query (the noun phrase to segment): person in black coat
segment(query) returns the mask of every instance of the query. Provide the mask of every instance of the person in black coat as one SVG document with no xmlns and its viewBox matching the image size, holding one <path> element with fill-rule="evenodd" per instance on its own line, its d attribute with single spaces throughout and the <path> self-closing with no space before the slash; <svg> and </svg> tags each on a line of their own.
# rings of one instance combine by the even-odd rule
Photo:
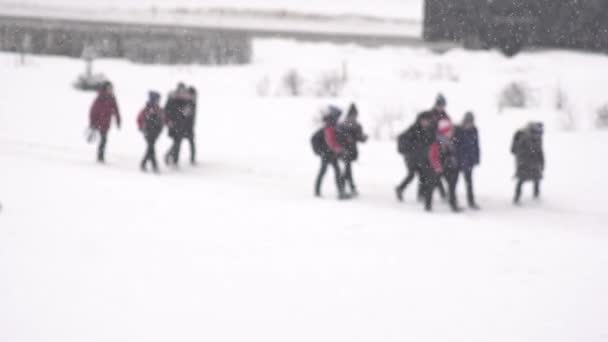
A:
<svg viewBox="0 0 608 342">
<path fill-rule="evenodd" d="M 352 196 L 357 196 L 358 194 L 356 186 L 354 182 L 352 171 L 352 163 L 358 159 L 358 151 L 357 144 L 366 142 L 368 138 L 366 134 L 364 134 L 362 126 L 357 120 L 358 114 L 358 110 L 354 103 L 349 108 L 345 121 L 337 126 L 338 141 L 344 150 L 340 157 L 340 159 L 345 163 L 344 171 L 342 175 L 342 183 L 345 185 L 349 185 Z"/>
<path fill-rule="evenodd" d="M 149 94 L 148 100 L 144 108 L 140 113 L 137 118 L 138 127 L 143 134 L 147 144 L 146 152 L 140 166 L 143 172 L 147 171 L 146 167 L 148 162 L 152 163 L 153 170 L 156 174 L 159 172 L 156 157 L 155 148 L 155 144 L 162 131 L 163 127 L 164 111 L 159 107 L 160 95 L 158 92 L 152 91 Z"/>
<path fill-rule="evenodd" d="M 540 182 L 542 178 L 545 167 L 545 158 L 543 148 L 542 140 L 544 132 L 544 127 L 542 123 L 536 123 L 532 122 L 524 129 L 518 131 L 514 136 L 512 144 L 511 151 L 515 156 L 516 160 L 516 178 L 518 180 L 515 193 L 514 202 L 517 206 L 520 202 L 522 187 L 525 182 L 530 181 L 534 182 L 534 197 L 537 198 L 540 196 Z"/>
<path fill-rule="evenodd" d="M 435 134 L 432 125 L 432 116 L 428 113 L 421 113 L 414 124 L 398 137 L 398 150 L 404 157 L 405 163 L 407 170 L 407 174 L 404 180 L 395 189 L 398 200 L 403 202 L 403 193 L 406 189 L 408 185 L 412 182 L 416 175 L 421 176 L 422 168 L 427 161 L 428 157 L 428 150 L 430 145 L 434 142 Z M 421 196 L 421 187 L 419 191 L 419 196 Z"/>
<path fill-rule="evenodd" d="M 175 91 L 170 94 L 165 107 L 166 119 L 169 130 L 169 135 L 173 140 L 173 144 L 165 156 L 165 164 L 178 166 L 181 143 L 188 129 L 186 118 L 190 110 L 191 100 L 191 96 L 184 84 L 180 83 Z"/>
<path fill-rule="evenodd" d="M 428 166 L 424 168 L 423 185 L 423 192 L 425 200 L 425 208 L 428 212 L 432 210 L 432 197 L 434 188 L 438 186 L 441 178 L 445 178 L 448 184 L 449 205 L 454 212 L 460 212 L 461 210 L 458 204 L 456 193 L 456 189 L 459 171 L 459 167 L 455 141 L 455 129 L 451 122 L 447 119 L 439 120 L 438 127 L 438 131 L 435 142 L 429 148 L 429 159 L 430 169 Z"/>
<path fill-rule="evenodd" d="M 190 94 L 189 104 L 185 112 L 185 131 L 184 138 L 189 142 L 190 148 L 190 161 L 192 165 L 196 165 L 196 152 L 195 133 L 195 129 L 197 110 L 197 90 L 193 87 L 189 87 L 188 90 L 189 96 Z"/>
<path fill-rule="evenodd" d="M 473 168 L 480 164 L 480 152 L 478 131 L 476 127 L 473 113 L 467 112 L 461 125 L 456 128 L 455 135 L 455 140 L 456 148 L 460 171 L 463 173 L 467 190 L 467 196 L 468 204 L 471 209 L 480 209 L 475 200 L 473 181 Z"/>
<path fill-rule="evenodd" d="M 452 121 L 446 109 L 447 107 L 447 100 L 445 96 L 440 92 L 436 97 L 433 107 L 429 110 L 423 113 L 427 115 L 431 118 L 431 125 L 433 132 L 438 133 L 438 125 L 441 120 L 446 120 L 452 123 Z M 444 185 L 440 178 L 436 185 L 442 198 L 446 199 L 446 193 Z M 422 190 L 422 183 L 419 189 L 419 197 L 423 197 Z"/>
<path fill-rule="evenodd" d="M 435 130 L 437 130 L 439 121 L 443 120 L 447 120 L 452 121 L 446 110 L 447 106 L 447 100 L 444 95 L 440 93 L 437 96 L 433 108 L 427 112 L 430 116 Z"/>
<path fill-rule="evenodd" d="M 329 165 L 334 169 L 334 173 L 336 184 L 338 191 L 338 198 L 342 200 L 350 198 L 344 191 L 344 184 L 341 175 L 338 159 L 340 155 L 345 151 L 338 141 L 337 124 L 342 112 L 339 108 L 330 105 L 323 117 L 324 127 L 315 133 L 312 138 L 313 148 L 319 156 L 321 160 L 321 166 L 315 182 L 315 197 L 321 197 L 321 190 L 323 179 Z"/>
</svg>

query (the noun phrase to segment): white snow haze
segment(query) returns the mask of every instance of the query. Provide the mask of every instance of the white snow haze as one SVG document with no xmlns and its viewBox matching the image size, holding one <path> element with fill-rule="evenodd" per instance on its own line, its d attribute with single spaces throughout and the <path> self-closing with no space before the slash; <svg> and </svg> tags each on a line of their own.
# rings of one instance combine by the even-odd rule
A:
<svg viewBox="0 0 608 342">
<path fill-rule="evenodd" d="M 254 39 L 252 63 L 244 65 L 145 65 L 117 59 L 96 59 L 93 68 L 113 81 L 123 126 L 110 129 L 104 166 L 95 162 L 96 146 L 84 140 L 94 93 L 75 90 L 73 83 L 86 67 L 81 59 L 53 56 L 25 56 L 24 64 L 17 53 L 0 52 L 0 342 L 405 342 L 573 342 L 608 342 L 608 209 L 606 205 L 608 131 L 596 127 L 596 110 L 607 104 L 608 55 L 559 50 L 525 51 L 511 59 L 495 51 L 472 51 L 456 48 L 441 54 L 419 47 L 369 47 L 272 39 Z M 458 124 L 466 111 L 474 111 L 481 141 L 481 166 L 475 170 L 475 187 L 481 210 L 452 213 L 446 203 L 436 197 L 434 211 L 428 214 L 416 199 L 417 183 L 406 190 L 404 203 L 397 202 L 394 189 L 407 173 L 403 159 L 397 152 L 395 137 L 412 123 L 418 113 L 431 107 L 439 91 L 447 97 L 447 111 Z M 145 141 L 135 121 L 151 89 L 165 95 L 181 81 L 198 89 L 197 143 L 199 164 L 187 164 L 188 145 L 183 143 L 180 169 L 169 168 L 161 160 L 161 174 L 143 173 L 138 166 L 145 152 Z M 361 123 L 370 136 L 354 166 L 360 197 L 338 202 L 331 169 L 325 177 L 322 199 L 313 197 L 313 183 L 321 163 L 311 150 L 310 137 L 320 126 L 320 109 L 332 104 L 344 108 L 356 101 Z M 419 20 L 422 1 L 398 0 L 214 1 L 108 0 L 96 3 L 74 0 L 0 0 L 2 5 L 143 8 L 154 7 L 286 9 L 307 13 L 368 15 Z M 547 162 L 540 199 L 534 200 L 528 183 L 520 207 L 513 205 L 515 161 L 509 149 L 514 132 L 532 120 L 545 122 L 544 146 Z M 529 97 L 524 109 L 499 108 L 501 92 L 510 84 L 519 84 Z M 160 161 L 172 143 L 164 130 L 156 146 Z M 297 75 L 300 96 L 290 96 L 285 75 Z M 326 84 L 339 74 L 344 86 L 331 98 Z M 457 191 L 462 205 L 466 204 L 462 178 Z"/>
</svg>

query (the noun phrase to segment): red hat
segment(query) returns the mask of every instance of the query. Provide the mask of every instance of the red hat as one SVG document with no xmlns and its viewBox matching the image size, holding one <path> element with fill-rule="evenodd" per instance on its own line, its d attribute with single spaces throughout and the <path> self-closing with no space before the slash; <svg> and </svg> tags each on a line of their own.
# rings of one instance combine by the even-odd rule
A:
<svg viewBox="0 0 608 342">
<path fill-rule="evenodd" d="M 438 126 L 438 131 L 441 135 L 445 135 L 453 129 L 453 125 L 450 120 L 444 119 L 443 119 L 439 121 Z"/>
</svg>

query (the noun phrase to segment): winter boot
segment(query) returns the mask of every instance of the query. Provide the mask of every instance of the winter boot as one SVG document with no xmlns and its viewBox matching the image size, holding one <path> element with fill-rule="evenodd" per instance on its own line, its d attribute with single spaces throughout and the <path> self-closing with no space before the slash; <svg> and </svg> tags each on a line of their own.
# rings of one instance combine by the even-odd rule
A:
<svg viewBox="0 0 608 342">
<path fill-rule="evenodd" d="M 172 150 L 169 150 L 164 156 L 164 161 L 167 166 L 170 166 L 172 163 Z"/>
<path fill-rule="evenodd" d="M 401 189 L 397 188 L 395 190 L 396 196 L 399 202 L 403 202 L 404 198 L 403 200 L 403 191 L 402 193 Z"/>
<path fill-rule="evenodd" d="M 338 199 L 341 200 L 348 200 L 352 199 L 352 196 L 348 194 L 344 193 L 346 192 L 342 192 L 338 195 Z"/>
</svg>

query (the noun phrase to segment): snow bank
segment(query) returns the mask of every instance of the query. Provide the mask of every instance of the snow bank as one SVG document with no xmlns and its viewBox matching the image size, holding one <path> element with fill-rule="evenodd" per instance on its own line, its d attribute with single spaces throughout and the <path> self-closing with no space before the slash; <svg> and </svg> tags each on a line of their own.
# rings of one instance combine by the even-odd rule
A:
<svg viewBox="0 0 608 342">
<path fill-rule="evenodd" d="M 330 44 L 304 44 L 286 41 L 262 40 L 255 44 L 255 67 L 265 70 L 257 85 L 263 95 L 283 95 L 287 93 L 284 80 L 288 73 L 294 71 L 301 77 L 302 96 L 316 96 L 322 93 L 322 81 L 327 75 L 335 74 L 346 80 L 341 85 L 339 103 L 355 100 L 361 103 L 376 122 L 367 122 L 372 125 L 383 125 L 387 118 L 394 118 L 395 124 L 402 126 L 412 121 L 416 114 L 432 105 L 438 91 L 448 95 L 449 111 L 458 119 L 469 109 L 481 114 L 481 119 L 501 120 L 509 123 L 507 132 L 529 120 L 542 120 L 552 129 L 595 129 L 597 111 L 608 102 L 602 84 L 608 77 L 608 57 L 604 55 L 561 51 L 527 52 L 513 59 L 506 58 L 497 52 L 473 52 L 455 49 L 443 54 L 435 54 L 425 49 L 399 48 L 366 49 L 352 45 L 338 46 Z M 500 108 L 501 92 L 512 83 L 521 84 L 529 98 L 527 108 L 519 109 Z M 393 134 L 382 127 L 381 138 L 393 138 Z M 275 51 L 280 51 L 281 58 L 277 58 Z"/>
</svg>

